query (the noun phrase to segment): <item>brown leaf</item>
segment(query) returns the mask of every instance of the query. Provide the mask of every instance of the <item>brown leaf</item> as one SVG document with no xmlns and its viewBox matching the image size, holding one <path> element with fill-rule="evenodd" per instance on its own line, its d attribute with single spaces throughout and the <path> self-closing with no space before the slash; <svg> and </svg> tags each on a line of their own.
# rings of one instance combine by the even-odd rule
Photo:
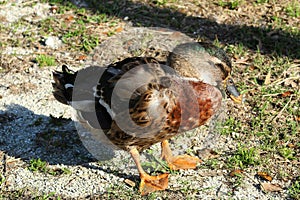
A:
<svg viewBox="0 0 300 200">
<path fill-rule="evenodd" d="M 253 65 L 252 65 L 248 68 L 252 71 L 256 69 L 257 68 Z"/>
<path fill-rule="evenodd" d="M 244 171 L 240 169 L 236 169 L 236 170 L 231 171 L 229 175 L 233 177 L 239 175 L 241 175 Z"/>
<path fill-rule="evenodd" d="M 65 21 L 68 22 L 72 21 L 74 18 L 74 16 L 72 15 L 67 15 L 69 16 L 65 17 Z"/>
<path fill-rule="evenodd" d="M 80 55 L 78 58 L 78 60 L 84 60 L 88 57 L 85 55 Z"/>
<path fill-rule="evenodd" d="M 273 192 L 275 192 L 282 191 L 282 187 L 277 184 L 267 183 L 261 183 L 262 189 L 266 191 Z"/>
<path fill-rule="evenodd" d="M 290 95 L 294 93 L 291 91 L 287 91 L 283 93 L 282 92 L 281 97 L 287 97 L 292 96 Z"/>
<path fill-rule="evenodd" d="M 120 27 L 114 30 L 117 32 L 120 32 L 124 30 L 122 29 L 124 28 Z"/>
<path fill-rule="evenodd" d="M 272 181 L 273 178 L 266 172 L 257 172 L 257 175 L 262 178 L 268 181 Z"/>
<path fill-rule="evenodd" d="M 288 146 L 286 147 L 292 148 L 296 148 L 296 145 L 291 143 L 290 143 L 286 145 Z"/>
</svg>

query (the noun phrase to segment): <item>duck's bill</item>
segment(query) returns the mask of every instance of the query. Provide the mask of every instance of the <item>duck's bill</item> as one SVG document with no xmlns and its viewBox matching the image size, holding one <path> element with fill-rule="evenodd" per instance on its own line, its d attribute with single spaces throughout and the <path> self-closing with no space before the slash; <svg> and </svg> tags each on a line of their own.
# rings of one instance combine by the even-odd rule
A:
<svg viewBox="0 0 300 200">
<path fill-rule="evenodd" d="M 233 85 L 227 85 L 226 89 L 229 96 L 234 102 L 238 103 L 242 103 L 243 99 L 243 96 L 240 94 L 235 85 L 231 84 Z"/>
</svg>

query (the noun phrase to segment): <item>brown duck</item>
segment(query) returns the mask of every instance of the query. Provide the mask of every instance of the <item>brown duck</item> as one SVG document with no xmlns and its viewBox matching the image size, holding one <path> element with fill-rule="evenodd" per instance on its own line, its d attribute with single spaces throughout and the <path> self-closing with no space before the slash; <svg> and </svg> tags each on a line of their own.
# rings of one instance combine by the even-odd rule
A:
<svg viewBox="0 0 300 200">
<path fill-rule="evenodd" d="M 80 119 L 86 123 L 94 131 L 103 131 L 108 140 L 119 148 L 129 152 L 134 160 L 138 169 L 141 178 L 140 191 L 142 195 L 158 190 L 165 190 L 168 185 L 168 174 L 153 176 L 148 175 L 143 169 L 140 163 L 140 152 L 161 141 L 162 156 L 173 170 L 182 169 L 194 169 L 201 159 L 187 155 L 173 156 L 167 140 L 176 135 L 203 125 L 217 112 L 220 107 L 224 90 L 234 101 L 241 102 L 241 96 L 237 90 L 230 76 L 231 68 L 231 63 L 224 51 L 205 43 L 187 43 L 177 47 L 168 56 L 166 61 L 159 61 L 152 57 L 133 57 L 111 64 L 105 68 L 95 67 L 89 67 L 75 72 L 70 70 L 64 65 L 61 72 L 57 71 L 53 73 L 54 81 L 53 85 L 55 98 L 62 103 L 70 105 L 76 109 Z M 84 74 L 90 74 L 89 78 Z"/>
</svg>

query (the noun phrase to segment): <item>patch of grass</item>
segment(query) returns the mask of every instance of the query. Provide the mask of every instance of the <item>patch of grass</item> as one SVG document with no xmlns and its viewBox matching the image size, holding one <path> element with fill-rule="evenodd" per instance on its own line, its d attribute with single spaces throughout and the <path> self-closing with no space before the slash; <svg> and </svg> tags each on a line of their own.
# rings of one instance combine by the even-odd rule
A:
<svg viewBox="0 0 300 200">
<path fill-rule="evenodd" d="M 224 135 L 229 135 L 233 133 L 234 132 L 238 132 L 238 133 L 242 131 L 243 130 L 242 127 L 241 122 L 237 119 L 235 117 L 229 116 L 226 120 L 222 125 L 223 126 L 218 126 L 219 132 Z"/>
<path fill-rule="evenodd" d="M 242 0 L 233 0 L 228 2 L 228 1 L 219 0 L 218 3 L 219 6 L 230 9 L 231 10 L 237 9 L 242 3 Z"/>
<path fill-rule="evenodd" d="M 296 158 L 295 155 L 296 157 L 296 154 L 294 150 L 290 148 L 284 147 L 285 148 L 280 148 L 278 151 L 280 155 L 286 159 L 293 160 L 297 159 Z"/>
<path fill-rule="evenodd" d="M 219 167 L 220 165 L 220 161 L 216 159 L 208 159 L 210 160 L 206 160 L 204 164 L 205 164 L 203 167 L 204 168 L 217 169 L 221 168 Z M 201 165 L 200 168 L 202 168 L 202 167 Z"/>
<path fill-rule="evenodd" d="M 9 191 L 4 191 L 2 192 L 1 190 L 0 197 L 2 199 L 29 199 L 29 197 L 25 194 L 28 192 L 27 189 L 21 189 L 17 190 Z"/>
<path fill-rule="evenodd" d="M 93 49 L 99 44 L 99 37 L 92 34 L 90 34 L 88 30 L 86 30 L 84 22 L 80 21 L 77 21 L 77 24 L 74 24 L 72 28 L 62 36 L 62 41 L 69 46 L 74 49 L 78 49 L 82 50 L 86 52 L 90 52 Z"/>
<path fill-rule="evenodd" d="M 0 5 L 4 5 L 9 1 L 4 0 L 2 1 L 0 1 Z"/>
<path fill-rule="evenodd" d="M 31 171 L 36 172 L 46 173 L 51 175 L 56 176 L 63 174 L 67 174 L 65 175 L 71 174 L 71 171 L 67 168 L 54 168 L 56 169 L 50 168 L 48 167 L 48 163 L 46 161 L 42 161 L 39 157 L 38 159 L 31 159 L 30 162 L 30 166 L 27 168 Z"/>
<path fill-rule="evenodd" d="M 112 17 L 98 10 L 91 10 L 84 8 L 78 8 L 69 2 L 63 1 L 45 1 L 57 5 L 56 14 L 55 18 L 52 16 L 40 21 L 35 23 L 35 24 L 39 29 L 42 35 L 45 36 L 52 35 L 61 38 L 66 47 L 76 51 L 90 52 L 100 43 L 101 37 L 101 32 L 106 33 L 107 37 L 115 34 L 114 27 L 119 25 L 119 21 Z M 104 25 L 102 24 L 106 25 L 102 28 L 95 30 L 95 26 Z M 102 30 L 105 29 L 106 31 Z"/>
<path fill-rule="evenodd" d="M 64 175 L 65 173 L 67 175 L 72 173 L 70 169 L 66 168 L 64 168 L 61 169 Z"/>
<path fill-rule="evenodd" d="M 5 182 L 5 178 L 1 173 L 0 176 L 0 186 Z"/>
<path fill-rule="evenodd" d="M 268 3 L 270 1 L 268 0 L 256 0 L 255 3 L 259 4 Z"/>
<path fill-rule="evenodd" d="M 283 19 L 281 17 L 277 16 L 272 16 L 273 23 L 275 27 L 280 28 L 283 26 Z"/>
<path fill-rule="evenodd" d="M 288 189 L 289 193 L 289 195 L 294 199 L 300 199 L 300 177 L 298 177 L 297 180 L 296 179 Z"/>
<path fill-rule="evenodd" d="M 57 65 L 54 57 L 42 54 L 40 56 L 39 54 L 36 58 L 36 60 L 40 67 L 50 66 L 54 66 Z"/>
<path fill-rule="evenodd" d="M 176 172 L 170 169 L 168 165 L 165 161 L 160 159 L 153 155 L 153 150 L 151 149 L 146 149 L 147 157 L 149 161 L 146 161 L 141 163 L 144 169 L 149 173 L 153 174 L 168 173 L 176 173 Z"/>
<path fill-rule="evenodd" d="M 234 173 L 234 176 L 230 182 L 231 183 L 233 188 L 237 188 L 241 186 L 242 185 L 245 178 L 243 174 L 241 173 Z"/>
<path fill-rule="evenodd" d="M 39 158 L 37 159 L 31 159 L 30 162 L 30 166 L 27 168 L 31 171 L 36 172 L 43 172 L 43 173 L 47 172 L 47 162 L 43 161 Z"/>
<path fill-rule="evenodd" d="M 230 168 L 242 168 L 242 169 L 249 166 L 254 166 L 259 164 L 259 161 L 257 151 L 255 147 L 248 148 L 241 146 L 239 146 L 237 151 L 236 152 L 233 156 L 228 158 L 228 162 L 227 163 Z"/>
<path fill-rule="evenodd" d="M 38 200 L 46 200 L 53 199 L 53 198 L 57 200 L 58 200 L 62 199 L 58 196 L 56 196 L 55 192 L 49 192 L 51 193 L 40 195 L 42 196 L 36 196 L 35 199 Z"/>
<path fill-rule="evenodd" d="M 75 5 L 72 3 L 68 1 L 60 0 L 41 0 L 42 3 L 47 3 L 54 4 L 58 6 L 58 8 L 56 12 L 59 14 L 63 14 L 67 11 L 70 11 L 72 9 L 77 9 L 76 5 Z"/>
<path fill-rule="evenodd" d="M 46 18 L 36 23 L 36 25 L 40 30 L 40 31 L 43 36 L 50 35 L 51 33 L 55 33 L 55 31 L 54 30 L 58 23 L 59 23 L 56 18 L 52 17 L 47 17 L 49 18 Z"/>
<path fill-rule="evenodd" d="M 159 6 L 162 6 L 168 3 L 168 0 L 152 0 L 152 3 Z"/>
<path fill-rule="evenodd" d="M 292 17 L 300 17 L 300 2 L 295 0 L 291 2 L 286 6 L 285 11 L 287 14 L 288 15 Z"/>
<path fill-rule="evenodd" d="M 226 50 L 230 53 L 234 55 L 234 57 L 238 57 L 240 58 L 246 55 L 247 51 L 243 44 L 241 43 L 237 43 L 239 44 L 231 45 L 227 46 L 227 49 Z"/>
</svg>

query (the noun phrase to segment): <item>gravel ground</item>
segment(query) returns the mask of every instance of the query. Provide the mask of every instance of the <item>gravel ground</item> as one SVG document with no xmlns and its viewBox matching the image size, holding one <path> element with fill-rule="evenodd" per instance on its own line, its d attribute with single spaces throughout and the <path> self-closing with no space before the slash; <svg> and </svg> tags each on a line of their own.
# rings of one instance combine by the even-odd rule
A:
<svg viewBox="0 0 300 200">
<path fill-rule="evenodd" d="M 91 147 L 89 141 L 81 141 L 73 122 L 71 108 L 57 102 L 52 95 L 51 76 L 52 68 L 40 68 L 36 65 L 32 65 L 26 71 L 11 71 L 1 74 L 0 85 L 0 157 L 1 161 L 0 174 L 4 179 L 1 185 L 2 198 L 34 198 L 87 199 L 124 199 L 128 198 L 137 199 L 141 198 L 137 193 L 138 174 L 131 159 L 127 153 L 116 151 L 114 156 L 98 162 L 95 158 L 95 152 L 88 151 Z M 171 173 L 168 190 L 160 192 L 157 199 L 229 199 L 283 199 L 288 198 L 287 189 L 291 182 L 275 181 L 271 184 L 281 186 L 278 192 L 263 192 L 262 185 L 266 182 L 259 179 L 253 172 L 245 173 L 245 178 L 241 187 L 235 187 L 231 181 L 232 177 L 228 175 L 231 171 L 207 169 L 201 164 L 198 169 Z M 213 149 L 220 149 L 224 152 L 230 152 L 234 140 L 229 136 L 221 136 L 213 134 L 207 135 L 212 130 L 207 126 L 191 132 L 172 141 L 172 145 L 180 150 L 175 153 L 181 153 L 182 149 L 190 148 L 205 160 L 205 150 Z M 7 16 L 4 25 L 9 25 L 24 16 L 29 20 L 41 20 L 49 16 L 49 4 L 36 3 L 34 7 L 26 7 L 26 1 L 14 1 L 13 10 L 10 3 L 1 5 L 0 16 Z M 95 64 L 103 65 L 109 63 L 117 57 L 107 51 L 101 54 L 107 43 L 116 44 L 116 38 L 123 38 L 127 33 L 120 34 L 101 44 L 88 59 L 85 64 L 81 62 L 81 65 Z M 29 170 L 30 160 L 38 158 L 47 162 L 47 168 L 56 171 L 55 175 L 39 171 Z M 23 56 L 30 54 L 36 50 L 10 47 L 2 50 L 3 55 L 18 53 L 17 59 L 22 63 Z M 143 29 L 134 29 L 128 24 L 125 29 L 129 31 L 139 31 Z M 118 55 L 125 56 L 133 52 L 114 52 Z M 232 110 L 238 109 L 228 102 L 227 106 Z M 159 153 L 159 146 L 155 145 L 151 149 Z M 129 179 L 135 182 L 135 186 L 127 184 Z M 148 152 L 144 158 L 151 158 L 152 154 Z M 110 50 L 116 50 L 112 44 Z M 68 174 L 62 171 L 68 169 Z M 160 43 L 154 40 L 155 44 Z M 139 42 L 139 38 L 134 38 Z M 54 50 L 57 45 L 53 45 Z"/>
</svg>

